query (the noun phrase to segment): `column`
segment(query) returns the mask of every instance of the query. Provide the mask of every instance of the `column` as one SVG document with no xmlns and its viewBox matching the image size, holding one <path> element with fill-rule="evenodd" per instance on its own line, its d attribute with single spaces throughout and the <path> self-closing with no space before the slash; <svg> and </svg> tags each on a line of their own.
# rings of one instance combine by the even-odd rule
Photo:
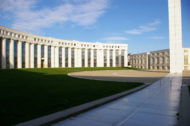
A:
<svg viewBox="0 0 190 126">
<path fill-rule="evenodd" d="M 118 50 L 118 59 L 119 61 L 118 64 L 119 62 L 118 66 L 121 67 L 121 50 Z"/>
<path fill-rule="evenodd" d="M 14 68 L 14 41 L 15 40 L 11 39 L 9 41 L 9 67 L 10 69 Z"/>
<path fill-rule="evenodd" d="M 55 67 L 58 68 L 59 66 L 59 47 L 55 47 Z"/>
<path fill-rule="evenodd" d="M 101 59 L 100 62 L 100 67 L 104 67 L 104 50 L 102 49 L 101 48 L 100 53 L 101 58 L 99 59 Z"/>
<path fill-rule="evenodd" d="M 62 67 L 65 67 L 65 49 L 66 48 L 62 47 Z"/>
<path fill-rule="evenodd" d="M 116 58 L 115 55 L 116 57 L 115 53 L 115 49 L 113 49 L 112 54 L 112 61 L 113 65 L 111 66 L 115 67 L 116 65 L 116 61 L 115 63 Z"/>
<path fill-rule="evenodd" d="M 78 66 L 78 61 L 77 54 L 78 56 L 77 52 L 79 50 L 76 48 L 74 48 L 74 67 L 78 67 L 79 65 Z"/>
<path fill-rule="evenodd" d="M 78 67 L 82 67 L 82 49 L 80 47 L 77 52 L 78 54 L 77 58 L 78 56 L 78 62 L 77 60 L 78 64 Z"/>
<path fill-rule="evenodd" d="M 154 55 L 154 62 L 155 60 L 154 69 L 158 70 L 157 69 L 157 63 L 158 65 L 157 55 Z"/>
<path fill-rule="evenodd" d="M 107 49 L 107 54 L 106 63 L 107 67 L 110 67 L 110 51 L 111 50 Z"/>
<path fill-rule="evenodd" d="M 30 45 L 30 68 L 34 68 L 34 44 L 32 42 Z"/>
<path fill-rule="evenodd" d="M 22 68 L 22 42 L 18 40 L 17 43 L 17 68 Z"/>
<path fill-rule="evenodd" d="M 52 46 L 51 47 L 51 68 L 54 68 L 55 66 L 55 58 L 54 57 L 55 53 L 55 49 L 54 48 L 56 47 Z"/>
<path fill-rule="evenodd" d="M 127 50 L 124 50 L 124 67 L 128 67 L 128 54 Z"/>
<path fill-rule="evenodd" d="M 48 68 L 48 46 L 46 45 L 44 45 L 44 62 L 43 66 L 44 68 Z"/>
<path fill-rule="evenodd" d="M 104 65 L 104 60 L 103 53 L 103 49 L 97 49 L 97 67 L 103 67 Z"/>
<path fill-rule="evenodd" d="M 25 42 L 25 68 L 29 68 L 29 60 L 30 62 L 29 57 L 29 43 Z"/>
<path fill-rule="evenodd" d="M 182 30 L 181 7 L 181 0 L 168 0 L 169 19 L 169 31 L 170 49 L 170 73 L 182 73 L 182 72 L 184 68 L 184 58 L 182 44 Z"/>
<path fill-rule="evenodd" d="M 85 58 L 84 59 L 85 63 L 85 67 L 88 67 L 88 49 L 85 49 Z"/>
<path fill-rule="evenodd" d="M 165 70 L 169 69 L 167 68 L 168 64 L 167 59 L 168 56 L 167 53 L 164 53 L 164 66 Z"/>
<path fill-rule="evenodd" d="M 99 49 L 97 49 L 96 52 L 96 67 L 99 67 L 99 58 L 100 60 L 99 53 Z"/>
<path fill-rule="evenodd" d="M 71 67 L 71 49 L 72 48 L 68 47 L 68 67 Z"/>
<path fill-rule="evenodd" d="M 1 38 L 1 67 L 2 69 L 6 69 L 6 39 L 5 38 Z"/>
<path fill-rule="evenodd" d="M 149 69 L 149 54 L 147 52 L 146 56 L 146 60 L 145 61 L 146 65 L 146 69 Z"/>
<path fill-rule="evenodd" d="M 90 63 L 90 67 L 94 67 L 94 51 L 95 50 L 91 49 L 91 58 L 89 59 L 91 59 Z"/>
<path fill-rule="evenodd" d="M 37 46 L 37 68 L 41 68 L 41 45 L 39 43 Z"/>
</svg>

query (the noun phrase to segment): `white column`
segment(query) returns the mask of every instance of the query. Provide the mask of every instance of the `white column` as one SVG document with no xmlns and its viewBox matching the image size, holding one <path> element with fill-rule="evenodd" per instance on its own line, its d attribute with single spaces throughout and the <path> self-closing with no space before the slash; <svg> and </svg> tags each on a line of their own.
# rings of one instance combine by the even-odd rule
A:
<svg viewBox="0 0 190 126">
<path fill-rule="evenodd" d="M 108 68 L 109 66 L 110 68 L 110 51 L 111 50 L 107 49 L 107 59 L 106 57 L 107 61 L 106 60 L 107 64 L 106 62 Z"/>
<path fill-rule="evenodd" d="M 146 62 L 145 60 L 146 64 L 146 69 L 149 69 L 149 53 L 147 53 L 146 56 Z"/>
<path fill-rule="evenodd" d="M 103 49 L 97 49 L 97 67 L 103 67 L 104 65 L 104 58 L 103 54 L 103 52 L 104 54 Z"/>
<path fill-rule="evenodd" d="M 41 68 L 41 45 L 39 43 L 37 46 L 37 68 Z"/>
<path fill-rule="evenodd" d="M 100 64 L 100 67 L 104 67 L 104 50 L 102 48 L 100 51 L 101 58 L 100 62 L 101 60 Z"/>
<path fill-rule="evenodd" d="M 71 49 L 72 48 L 68 47 L 68 67 L 71 67 Z"/>
<path fill-rule="evenodd" d="M 11 39 L 9 41 L 9 68 L 12 68 L 10 69 L 14 68 L 14 41 L 15 40 Z"/>
<path fill-rule="evenodd" d="M 100 59 L 99 54 L 99 49 L 97 49 L 96 52 L 96 67 L 99 67 L 99 57 Z"/>
<path fill-rule="evenodd" d="M 59 66 L 59 47 L 55 47 L 55 67 L 58 68 Z"/>
<path fill-rule="evenodd" d="M 121 50 L 118 50 L 118 58 L 119 62 L 118 66 L 121 67 Z"/>
<path fill-rule="evenodd" d="M 34 44 L 32 44 L 34 43 L 30 44 L 30 68 L 34 68 Z"/>
<path fill-rule="evenodd" d="M 25 68 L 29 68 L 30 64 L 29 66 L 30 63 L 28 62 L 30 61 L 29 58 L 30 57 L 29 54 L 29 43 L 25 42 Z"/>
<path fill-rule="evenodd" d="M 173 73 L 182 73 L 182 72 L 184 68 L 184 59 L 182 45 L 182 23 L 181 14 L 181 0 L 168 0 L 169 18 L 169 29 L 170 47 L 170 72 Z"/>
<path fill-rule="evenodd" d="M 115 63 L 116 59 L 115 50 L 114 48 L 112 51 L 112 63 L 113 65 L 111 66 L 115 67 L 116 65 L 116 61 Z"/>
<path fill-rule="evenodd" d="M 18 40 L 17 43 L 17 68 L 22 68 L 22 42 Z"/>
<path fill-rule="evenodd" d="M 44 62 L 43 67 L 46 68 L 48 67 L 48 46 L 46 45 L 44 45 Z"/>
<path fill-rule="evenodd" d="M 95 50 L 91 49 L 91 59 L 90 57 L 91 61 L 89 62 L 91 62 L 90 65 L 92 67 L 94 67 L 94 51 Z"/>
<path fill-rule="evenodd" d="M 128 67 L 128 54 L 127 50 L 124 50 L 124 67 Z M 148 61 L 148 60 L 147 59 L 147 61 Z"/>
<path fill-rule="evenodd" d="M 1 40 L 1 67 L 2 69 L 6 69 L 6 40 L 7 39 L 3 38 Z"/>
<path fill-rule="evenodd" d="M 62 47 L 62 67 L 65 67 L 65 49 L 66 48 Z"/>
<path fill-rule="evenodd" d="M 88 49 L 85 49 L 85 58 L 84 59 L 85 63 L 85 67 L 88 67 Z"/>
<path fill-rule="evenodd" d="M 78 54 L 78 62 L 77 60 L 78 64 L 78 67 L 82 67 L 82 49 L 80 47 L 77 52 Z"/>
<path fill-rule="evenodd" d="M 55 52 L 55 47 L 53 46 L 51 46 L 51 68 L 54 68 L 55 66 L 55 56 L 54 58 Z"/>
<path fill-rule="evenodd" d="M 78 67 L 79 66 L 78 63 L 78 56 L 77 58 L 78 52 L 77 54 L 78 49 L 76 48 L 74 48 L 74 67 Z"/>
</svg>

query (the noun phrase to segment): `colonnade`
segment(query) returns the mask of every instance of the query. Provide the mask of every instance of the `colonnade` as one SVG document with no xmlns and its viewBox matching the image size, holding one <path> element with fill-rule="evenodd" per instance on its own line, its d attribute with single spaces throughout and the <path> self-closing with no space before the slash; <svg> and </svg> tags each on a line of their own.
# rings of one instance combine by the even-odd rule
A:
<svg viewBox="0 0 190 126">
<path fill-rule="evenodd" d="M 131 61 L 129 61 L 132 67 L 145 69 L 156 70 L 169 70 L 170 66 L 168 65 L 170 65 L 169 58 L 169 49 L 165 49 L 167 50 L 161 50 L 150 52 L 143 53 L 139 54 L 135 54 L 131 55 L 130 60 Z"/>
<path fill-rule="evenodd" d="M 149 69 L 148 63 L 149 53 L 140 53 L 142 54 L 137 54 L 131 55 L 130 59 L 130 63 L 132 67 L 145 69 Z"/>
<path fill-rule="evenodd" d="M 68 67 L 123 67 L 127 67 L 127 61 L 128 63 L 127 56 L 128 52 L 127 51 L 127 44 L 112 44 L 94 43 L 86 42 L 70 41 L 50 38 L 48 37 L 42 37 L 17 31 L 6 27 L 0 26 L 0 32 L 1 64 L 2 69 L 8 68 L 12 69 L 13 68 L 46 68 L 51 67 L 49 68 Z M 106 51 L 106 53 L 103 52 Z"/>
</svg>

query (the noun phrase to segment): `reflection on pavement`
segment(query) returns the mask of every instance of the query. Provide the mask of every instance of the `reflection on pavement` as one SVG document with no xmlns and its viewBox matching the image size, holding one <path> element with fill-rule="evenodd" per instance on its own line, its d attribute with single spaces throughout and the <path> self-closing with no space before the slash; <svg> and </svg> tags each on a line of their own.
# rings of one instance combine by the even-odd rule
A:
<svg viewBox="0 0 190 126">
<path fill-rule="evenodd" d="M 180 93 L 182 81 L 182 74 L 170 74 L 165 77 L 144 89 L 132 94 L 119 99 L 99 107 L 78 115 L 72 119 L 67 119 L 53 124 L 53 126 L 153 126 L 151 125 L 158 126 L 172 126 L 177 124 L 177 117 L 178 109 L 180 98 Z"/>
</svg>

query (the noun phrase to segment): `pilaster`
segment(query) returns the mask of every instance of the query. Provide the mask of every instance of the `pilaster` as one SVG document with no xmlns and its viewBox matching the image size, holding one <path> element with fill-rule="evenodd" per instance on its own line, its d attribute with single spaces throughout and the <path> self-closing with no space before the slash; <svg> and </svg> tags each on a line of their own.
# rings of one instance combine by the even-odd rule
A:
<svg viewBox="0 0 190 126">
<path fill-rule="evenodd" d="M 1 38 L 1 67 L 2 69 L 6 69 L 6 39 L 5 38 Z"/>
<path fill-rule="evenodd" d="M 94 49 L 91 49 L 91 56 L 90 60 L 91 58 L 90 63 L 90 67 L 94 67 Z"/>
<path fill-rule="evenodd" d="M 44 62 L 43 66 L 44 68 L 48 68 L 48 46 L 46 45 L 44 45 Z"/>
<path fill-rule="evenodd" d="M 32 42 L 30 45 L 30 68 L 34 68 L 34 44 Z"/>
<path fill-rule="evenodd" d="M 37 46 L 37 68 L 41 68 L 41 45 L 39 43 Z"/>
<path fill-rule="evenodd" d="M 11 39 L 9 41 L 9 68 L 12 69 L 14 68 L 14 41 L 15 40 Z"/>
<path fill-rule="evenodd" d="M 22 42 L 21 41 L 17 41 L 17 68 L 22 68 Z"/>
</svg>

